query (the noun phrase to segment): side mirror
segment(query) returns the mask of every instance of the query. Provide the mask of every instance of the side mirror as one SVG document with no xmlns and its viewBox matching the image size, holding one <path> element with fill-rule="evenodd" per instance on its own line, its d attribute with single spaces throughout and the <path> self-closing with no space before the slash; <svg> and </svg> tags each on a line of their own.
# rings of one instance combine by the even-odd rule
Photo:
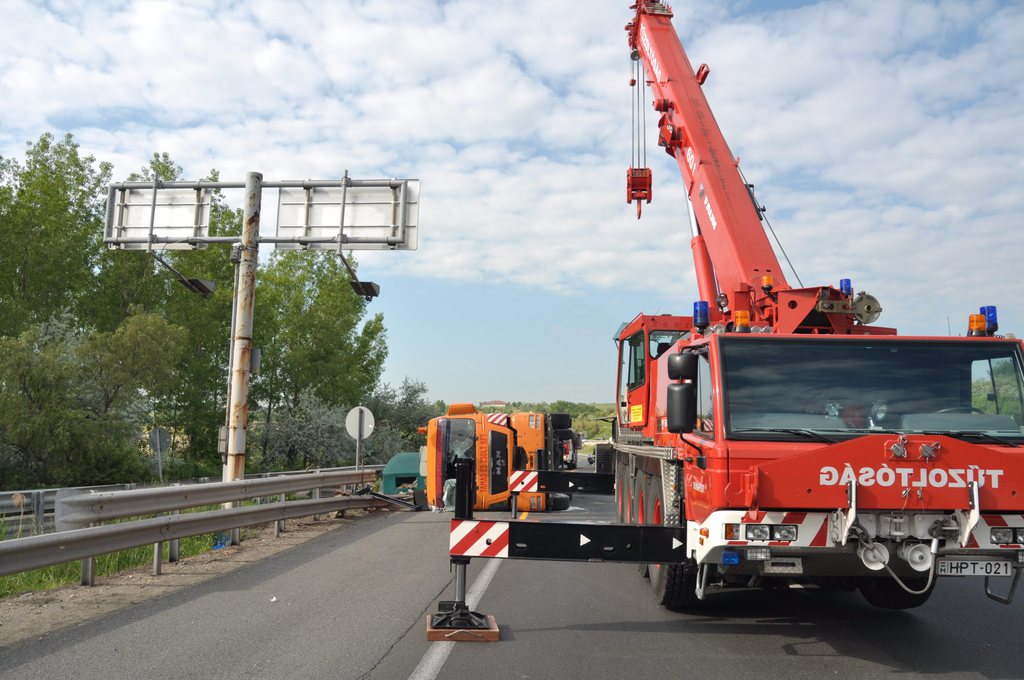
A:
<svg viewBox="0 0 1024 680">
<path fill-rule="evenodd" d="M 667 402 L 666 406 L 667 430 L 672 433 L 681 434 L 692 432 L 696 424 L 696 386 L 692 383 L 674 383 L 667 386 Z M 677 354 L 672 358 L 682 355 Z"/>
<path fill-rule="evenodd" d="M 668 377 L 672 380 L 695 380 L 697 375 L 697 355 L 691 352 L 683 352 L 670 355 L 667 360 L 667 367 Z"/>
<path fill-rule="evenodd" d="M 425 478 L 428 476 L 427 453 L 427 446 L 421 446 L 420 448 L 419 475 Z"/>
</svg>

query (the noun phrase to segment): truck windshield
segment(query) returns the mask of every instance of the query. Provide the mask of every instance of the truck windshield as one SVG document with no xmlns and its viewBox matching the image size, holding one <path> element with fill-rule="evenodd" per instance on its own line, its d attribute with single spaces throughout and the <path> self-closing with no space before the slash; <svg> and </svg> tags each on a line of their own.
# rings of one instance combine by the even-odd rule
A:
<svg viewBox="0 0 1024 680">
<path fill-rule="evenodd" d="M 727 436 L 732 439 L 785 440 L 839 440 L 872 432 L 940 433 L 984 443 L 1021 444 L 1024 421 L 1024 386 L 1021 355 L 1018 343 L 963 340 L 917 341 L 871 338 L 853 340 L 765 338 L 748 339 L 721 337 L 721 349 Z"/>
<path fill-rule="evenodd" d="M 475 458 L 476 429 L 474 420 L 466 418 L 441 418 L 438 424 L 438 428 L 441 434 L 442 446 L 446 467 L 452 465 L 457 458 Z M 454 475 L 454 471 L 450 474 Z"/>
</svg>

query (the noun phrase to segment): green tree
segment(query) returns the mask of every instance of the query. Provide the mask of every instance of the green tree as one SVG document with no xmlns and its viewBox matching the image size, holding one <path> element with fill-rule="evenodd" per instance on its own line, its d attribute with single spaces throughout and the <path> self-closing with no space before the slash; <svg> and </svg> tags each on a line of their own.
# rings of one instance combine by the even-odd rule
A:
<svg viewBox="0 0 1024 680">
<path fill-rule="evenodd" d="M 172 287 L 178 285 L 156 261 L 148 251 L 101 248 L 96 259 L 95 275 L 91 283 L 91 292 L 85 304 L 84 314 L 89 324 L 101 330 L 111 331 L 127 317 L 132 309 L 142 309 L 155 312 L 161 311 L 167 303 Z M 127 181 L 151 181 L 156 178 L 168 181 L 180 180 L 183 170 L 166 153 L 154 154 L 150 162 L 139 171 L 128 176 Z"/>
<path fill-rule="evenodd" d="M 48 485 L 65 486 L 149 479 L 149 473 L 137 444 L 154 396 L 169 384 L 183 332 L 154 315 L 134 315 L 112 333 L 82 331 L 69 316 L 32 326 L 17 337 L 0 338 L 0 469 L 5 487 Z"/>
<path fill-rule="evenodd" d="M 386 383 L 380 385 L 364 403 L 375 416 L 375 428 L 373 434 L 365 443 L 366 463 L 385 463 L 396 453 L 404 451 L 416 451 L 426 443 L 425 435 L 419 432 L 419 427 L 425 427 L 429 420 L 445 412 L 445 405 L 441 402 L 431 402 L 426 398 L 427 386 L 422 382 L 406 377 L 397 390 Z"/>
<path fill-rule="evenodd" d="M 111 165 L 80 154 L 78 145 L 69 133 L 60 141 L 47 132 L 37 142 L 28 144 L 24 163 L 0 158 L 0 292 L 0 336 L 18 335 L 27 328 L 69 310 L 80 320 L 82 304 L 90 290 L 102 238 L 105 185 L 109 182 Z"/>
<path fill-rule="evenodd" d="M 185 347 L 177 367 L 180 382 L 168 397 L 159 401 L 158 410 L 163 421 L 169 423 L 180 436 L 180 451 L 186 459 L 214 467 L 220 463 L 217 447 L 218 430 L 225 420 L 227 393 L 227 371 L 230 353 L 230 331 L 234 269 L 228 245 L 212 245 L 208 248 L 192 251 L 174 251 L 166 256 L 174 267 L 188 277 L 210 280 L 217 286 L 211 298 L 202 298 L 175 282 L 171 283 L 162 312 L 168 321 L 186 330 Z M 210 234 L 216 236 L 237 236 L 241 231 L 241 212 L 228 206 L 223 196 L 217 191 L 211 207 Z M 220 175 L 212 170 L 207 180 L 216 182 Z"/>
<path fill-rule="evenodd" d="M 305 251 L 290 251 L 271 255 L 270 262 L 257 273 L 254 333 L 256 346 L 261 348 L 261 374 L 254 380 L 252 394 L 259 405 L 266 433 L 272 432 L 274 418 L 281 412 L 293 415 L 301 405 L 303 392 L 309 389 L 320 402 L 332 406 L 353 406 L 363 401 L 377 384 L 387 352 L 385 331 L 380 314 L 365 320 L 366 302 L 351 290 L 345 268 L 332 253 Z M 264 438 L 261 444 L 265 450 L 270 442 Z"/>
</svg>

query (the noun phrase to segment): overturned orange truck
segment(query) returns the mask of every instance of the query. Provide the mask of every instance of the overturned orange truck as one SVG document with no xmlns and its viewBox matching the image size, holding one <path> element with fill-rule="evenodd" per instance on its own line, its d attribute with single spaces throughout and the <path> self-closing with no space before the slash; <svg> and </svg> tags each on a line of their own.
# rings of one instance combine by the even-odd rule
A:
<svg viewBox="0 0 1024 680">
<path fill-rule="evenodd" d="M 566 414 L 524 413 L 509 414 L 480 412 L 471 404 L 451 404 L 444 415 L 432 419 L 425 429 L 427 444 L 421 451 L 421 472 L 426 478 L 428 503 L 433 507 L 445 507 L 445 491 L 454 485 L 456 460 L 469 458 L 474 464 L 475 510 L 497 510 L 510 509 L 509 474 L 511 470 L 536 470 L 559 469 L 564 465 L 561 434 L 571 426 L 571 419 Z M 570 499 L 566 494 L 546 492 L 525 492 L 518 494 L 517 511 L 565 510 Z"/>
</svg>

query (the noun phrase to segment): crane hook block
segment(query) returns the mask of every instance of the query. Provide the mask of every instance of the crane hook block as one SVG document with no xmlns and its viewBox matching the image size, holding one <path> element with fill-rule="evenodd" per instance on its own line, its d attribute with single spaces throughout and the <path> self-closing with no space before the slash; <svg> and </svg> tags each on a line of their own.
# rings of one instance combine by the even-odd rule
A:
<svg viewBox="0 0 1024 680">
<path fill-rule="evenodd" d="M 642 202 L 650 203 L 652 192 L 652 174 L 650 168 L 636 168 L 630 167 L 627 172 L 627 203 L 637 202 L 637 217 L 640 217 Z"/>
</svg>

